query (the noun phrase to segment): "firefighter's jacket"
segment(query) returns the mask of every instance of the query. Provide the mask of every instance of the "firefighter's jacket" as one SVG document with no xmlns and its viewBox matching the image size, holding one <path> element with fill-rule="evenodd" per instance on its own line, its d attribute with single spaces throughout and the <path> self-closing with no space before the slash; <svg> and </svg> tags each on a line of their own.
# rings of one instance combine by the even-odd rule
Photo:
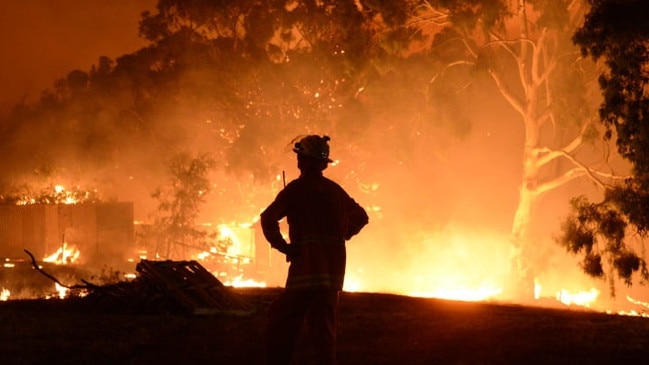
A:
<svg viewBox="0 0 649 365">
<path fill-rule="evenodd" d="M 304 174 L 287 185 L 261 215 L 261 224 L 264 235 L 271 246 L 286 254 L 291 261 L 285 289 L 311 289 L 316 288 L 342 290 L 346 261 L 345 242 L 360 231 L 368 222 L 368 214 L 343 188 L 320 173 Z M 280 232 L 279 221 L 286 216 L 289 227 L 289 245 Z"/>
</svg>

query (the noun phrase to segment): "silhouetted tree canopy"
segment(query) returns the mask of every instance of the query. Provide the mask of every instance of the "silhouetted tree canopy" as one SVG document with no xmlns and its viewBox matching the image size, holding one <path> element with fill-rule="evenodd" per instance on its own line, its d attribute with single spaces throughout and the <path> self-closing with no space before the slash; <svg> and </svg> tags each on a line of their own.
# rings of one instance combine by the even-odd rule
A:
<svg viewBox="0 0 649 365">
<path fill-rule="evenodd" d="M 630 286 L 633 282 L 633 275 L 638 272 L 642 283 L 649 279 L 642 241 L 649 230 L 649 124 L 647 120 L 649 113 L 648 83 L 649 79 L 649 8 L 644 0 L 589 0 L 591 7 L 583 25 L 574 35 L 574 42 L 580 46 L 584 56 L 589 56 L 604 63 L 607 70 L 598 78 L 604 99 L 599 110 L 600 117 L 607 128 L 607 138 L 615 138 L 619 153 L 632 164 L 632 175 L 623 182 L 609 188 L 602 201 L 594 203 L 583 197 L 575 198 L 573 213 L 565 219 L 561 241 L 568 250 L 582 257 L 584 270 L 592 276 L 613 278 L 617 276 Z M 603 269 L 606 264 L 610 271 Z"/>
<path fill-rule="evenodd" d="M 642 0 L 591 0 L 591 9 L 582 28 L 575 33 L 574 40 L 581 48 L 584 55 L 589 55 L 597 60 L 601 59 L 606 65 L 608 72 L 601 75 L 599 80 L 604 97 L 600 110 L 601 119 L 616 135 L 616 142 L 620 153 L 634 164 L 634 171 L 637 177 L 649 176 L 649 125 L 645 123 L 647 116 L 647 87 L 648 77 L 647 66 L 649 59 L 649 24 L 646 20 L 649 15 L 649 9 Z"/>
</svg>

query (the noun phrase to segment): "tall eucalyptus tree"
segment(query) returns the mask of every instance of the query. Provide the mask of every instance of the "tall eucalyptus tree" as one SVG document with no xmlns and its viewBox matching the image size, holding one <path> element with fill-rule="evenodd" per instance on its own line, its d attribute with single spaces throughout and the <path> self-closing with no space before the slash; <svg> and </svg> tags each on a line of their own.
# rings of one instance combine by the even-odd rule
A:
<svg viewBox="0 0 649 365">
<path fill-rule="evenodd" d="M 527 233 L 534 206 L 543 195 L 578 178 L 589 178 L 602 188 L 608 185 L 613 177 L 608 170 L 597 170 L 595 165 L 580 158 L 580 149 L 597 135 L 596 102 L 589 98 L 595 85 L 595 69 L 593 63 L 583 58 L 570 39 L 581 22 L 586 8 L 584 2 L 576 0 L 538 1 L 532 0 L 503 1 L 495 0 L 459 0 L 447 1 L 425 0 L 415 9 L 411 21 L 417 24 L 421 32 L 432 35 L 430 50 L 440 57 L 439 71 L 430 80 L 431 91 L 435 95 L 466 97 L 464 91 L 476 87 L 486 88 L 485 79 L 518 116 L 511 121 L 513 130 L 516 125 L 522 126 L 524 139 L 521 153 L 522 173 L 519 189 L 519 200 L 512 224 L 513 259 L 516 264 L 513 274 L 520 275 L 520 285 L 516 290 L 527 297 L 532 296 L 534 272 L 533 256 L 534 244 Z M 452 113 L 457 119 L 462 113 L 460 109 Z"/>
</svg>

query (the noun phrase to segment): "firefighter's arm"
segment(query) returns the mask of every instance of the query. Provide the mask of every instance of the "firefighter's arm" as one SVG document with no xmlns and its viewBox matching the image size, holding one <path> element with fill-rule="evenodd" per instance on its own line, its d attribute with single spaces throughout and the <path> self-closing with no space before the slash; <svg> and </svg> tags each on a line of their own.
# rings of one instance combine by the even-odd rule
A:
<svg viewBox="0 0 649 365">
<path fill-rule="evenodd" d="M 285 254 L 289 251 L 288 244 L 282 235 L 279 226 L 279 220 L 282 217 L 275 217 L 273 214 L 272 205 L 262 213 L 260 218 L 263 235 L 272 247 Z"/>
<path fill-rule="evenodd" d="M 280 252 L 286 255 L 287 261 L 290 261 L 300 255 L 300 248 L 294 244 L 290 244 L 284 239 L 279 226 L 279 221 L 287 216 L 287 196 L 284 189 L 269 206 L 261 213 L 260 220 L 261 225 L 264 236 L 271 246 Z"/>
<path fill-rule="evenodd" d="M 368 224 L 369 218 L 366 211 L 359 204 L 352 200 L 352 203 L 349 212 L 349 221 L 348 228 L 345 237 L 346 241 L 347 240 L 351 239 L 354 235 L 358 234 L 364 226 Z"/>
</svg>

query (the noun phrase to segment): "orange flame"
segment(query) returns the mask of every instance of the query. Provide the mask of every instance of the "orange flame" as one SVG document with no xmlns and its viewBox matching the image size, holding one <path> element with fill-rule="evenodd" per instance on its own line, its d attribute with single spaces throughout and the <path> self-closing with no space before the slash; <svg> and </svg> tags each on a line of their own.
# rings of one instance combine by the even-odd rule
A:
<svg viewBox="0 0 649 365">
<path fill-rule="evenodd" d="M 383 258 L 378 262 L 379 268 L 372 267 L 365 252 L 359 254 L 364 266 L 348 271 L 345 281 L 344 291 L 385 292 L 411 296 L 470 301 L 480 301 L 493 299 L 503 292 L 503 286 L 507 279 L 508 258 L 509 248 L 507 236 L 456 227 L 449 227 L 439 232 L 419 232 L 415 229 L 404 232 L 408 237 L 395 237 L 396 241 L 410 242 L 395 249 L 395 254 L 388 266 Z M 363 243 L 348 246 L 351 269 L 354 262 L 354 249 L 362 249 Z M 481 242 L 480 247 L 476 250 L 474 242 Z"/>
<path fill-rule="evenodd" d="M 0 301 L 6 301 L 9 299 L 10 295 L 11 294 L 9 290 L 5 288 L 2 288 L 2 290 L 0 293 Z"/>
<path fill-rule="evenodd" d="M 224 285 L 239 288 L 247 287 L 248 288 L 266 288 L 266 283 L 262 281 L 256 281 L 252 279 L 243 279 L 243 275 L 239 275 L 231 280 L 224 282 Z"/>
<path fill-rule="evenodd" d="M 54 253 L 48 256 L 43 259 L 44 262 L 54 263 L 58 265 L 74 263 L 79 259 L 80 255 L 80 251 L 74 246 L 68 247 L 67 243 L 63 243 L 63 245 Z"/>
</svg>

